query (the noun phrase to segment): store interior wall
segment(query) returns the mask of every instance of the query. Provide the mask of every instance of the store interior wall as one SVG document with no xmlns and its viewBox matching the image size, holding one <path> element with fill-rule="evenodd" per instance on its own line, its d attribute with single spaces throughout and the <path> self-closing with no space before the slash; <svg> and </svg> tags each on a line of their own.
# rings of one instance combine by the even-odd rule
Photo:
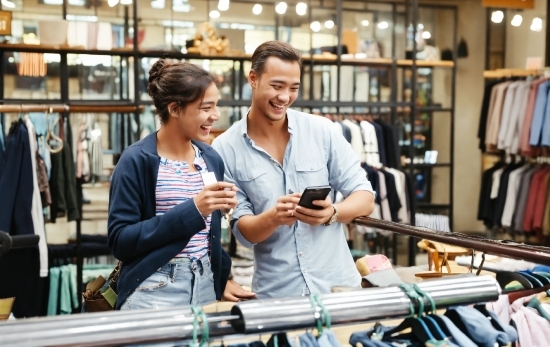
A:
<svg viewBox="0 0 550 347">
<path fill-rule="evenodd" d="M 544 67 L 546 24 L 546 18 L 547 0 L 536 0 L 534 9 L 519 11 L 507 10 L 506 33 L 506 43 L 505 68 L 509 68 L 522 69 L 526 68 L 526 60 L 530 57 L 537 57 L 541 59 L 541 67 Z M 532 31 L 530 28 L 532 22 L 535 17 L 543 19 L 543 29 L 539 32 Z M 518 27 L 512 26 L 511 21 L 515 14 L 520 14 L 523 18 L 522 24 Z"/>
<path fill-rule="evenodd" d="M 481 183 L 481 154 L 478 148 L 477 132 L 479 119 L 479 114 L 483 95 L 484 85 L 483 75 L 485 60 L 485 47 L 486 39 L 484 34 L 486 17 L 485 16 L 485 9 L 478 0 L 466 0 L 457 2 L 459 8 L 458 21 L 458 38 L 464 38 L 468 45 L 469 53 L 467 58 L 458 59 L 457 72 L 455 122 L 454 193 L 454 206 L 453 231 L 462 232 L 481 232 L 485 230 L 484 224 L 476 220 L 479 194 Z"/>
</svg>

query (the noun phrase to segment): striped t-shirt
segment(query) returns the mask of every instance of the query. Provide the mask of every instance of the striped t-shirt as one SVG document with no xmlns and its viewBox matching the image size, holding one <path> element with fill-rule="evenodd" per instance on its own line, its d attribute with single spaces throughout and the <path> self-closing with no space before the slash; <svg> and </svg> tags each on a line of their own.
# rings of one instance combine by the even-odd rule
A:
<svg viewBox="0 0 550 347">
<path fill-rule="evenodd" d="M 202 174 L 208 172 L 205 162 L 198 148 L 193 145 L 196 155 L 194 161 L 194 165 L 198 172 L 189 172 L 189 167 L 187 163 L 183 161 L 172 160 L 161 157 L 160 162 L 156 187 L 156 216 L 162 215 L 175 206 L 187 200 L 192 198 L 202 190 L 204 186 Z M 211 215 L 206 218 L 206 228 L 193 236 L 185 248 L 175 257 L 180 258 L 186 257 L 193 260 L 199 259 L 208 254 L 209 250 L 209 239 L 211 220 Z"/>
</svg>

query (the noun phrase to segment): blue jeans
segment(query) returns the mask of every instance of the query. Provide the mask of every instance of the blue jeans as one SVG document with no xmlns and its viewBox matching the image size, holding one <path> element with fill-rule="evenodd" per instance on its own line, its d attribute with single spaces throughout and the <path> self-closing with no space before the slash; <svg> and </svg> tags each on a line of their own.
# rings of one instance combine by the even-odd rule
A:
<svg viewBox="0 0 550 347">
<path fill-rule="evenodd" d="M 130 295 L 120 309 L 122 310 L 170 307 L 176 306 L 195 305 L 204 305 L 212 303 L 216 301 L 216 296 L 214 288 L 214 283 L 209 256 L 204 256 L 202 259 L 192 261 L 187 258 L 182 258 L 174 259 L 160 268 L 148 278 Z"/>
</svg>

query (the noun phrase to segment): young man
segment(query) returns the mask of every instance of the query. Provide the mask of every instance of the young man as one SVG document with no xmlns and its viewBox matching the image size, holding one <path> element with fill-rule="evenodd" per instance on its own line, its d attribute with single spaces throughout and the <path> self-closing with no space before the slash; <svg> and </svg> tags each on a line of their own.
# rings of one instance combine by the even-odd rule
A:
<svg viewBox="0 0 550 347">
<path fill-rule="evenodd" d="M 357 217 L 370 215 L 374 207 L 374 192 L 352 149 L 343 136 L 337 132 L 328 119 L 288 109 L 297 98 L 300 83 L 301 55 L 291 45 L 272 40 L 259 46 L 253 54 L 249 82 L 252 89 L 252 104 L 248 115 L 215 140 L 213 146 L 223 158 L 226 167 L 225 179 L 238 187 L 238 204 L 232 216 L 232 231 L 239 242 L 245 246 L 254 248 L 255 269 L 252 287 L 259 298 L 287 296 L 329 292 L 333 286 L 339 285 L 359 287 L 361 279 L 348 248 L 340 223 L 349 223 Z M 346 199 L 338 204 L 331 204 L 330 195 L 326 200 L 313 202 L 322 210 L 308 209 L 297 205 L 305 187 L 330 185 L 333 190 L 341 192 Z"/>
</svg>

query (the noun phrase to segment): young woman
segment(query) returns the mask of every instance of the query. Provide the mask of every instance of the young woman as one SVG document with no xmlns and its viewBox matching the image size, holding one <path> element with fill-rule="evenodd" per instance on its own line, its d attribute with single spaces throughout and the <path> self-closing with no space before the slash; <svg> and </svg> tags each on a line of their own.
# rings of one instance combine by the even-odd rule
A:
<svg viewBox="0 0 550 347">
<path fill-rule="evenodd" d="M 110 190 L 108 229 L 109 233 L 109 246 L 113 255 L 123 263 L 117 284 L 117 309 L 133 309 L 195 304 L 203 305 L 222 299 L 235 301 L 255 296 L 228 280 L 231 267 L 231 259 L 221 246 L 221 210 L 233 208 L 237 203 L 235 185 L 223 182 L 224 168 L 222 159 L 211 147 L 203 143 L 208 140 L 212 125 L 220 117 L 217 109 L 218 93 L 213 75 L 198 66 L 163 58 L 155 63 L 150 70 L 148 92 L 153 100 L 162 124 L 161 129 L 127 148 L 123 153 L 113 173 Z"/>
</svg>

